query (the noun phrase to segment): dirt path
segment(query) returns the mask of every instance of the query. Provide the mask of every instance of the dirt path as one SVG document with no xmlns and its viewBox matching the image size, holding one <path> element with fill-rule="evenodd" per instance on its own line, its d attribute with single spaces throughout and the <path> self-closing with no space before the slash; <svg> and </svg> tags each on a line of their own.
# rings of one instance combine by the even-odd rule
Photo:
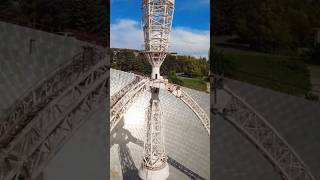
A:
<svg viewBox="0 0 320 180">
<path fill-rule="evenodd" d="M 310 79 L 312 86 L 312 92 L 318 96 L 320 97 L 320 65 L 311 65 L 310 67 L 309 65 L 310 75 Z"/>
</svg>

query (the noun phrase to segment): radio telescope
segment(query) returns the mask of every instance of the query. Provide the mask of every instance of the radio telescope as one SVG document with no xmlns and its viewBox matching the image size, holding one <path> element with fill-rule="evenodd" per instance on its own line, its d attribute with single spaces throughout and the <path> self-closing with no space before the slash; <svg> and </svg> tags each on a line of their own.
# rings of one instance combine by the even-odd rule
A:
<svg viewBox="0 0 320 180">
<path fill-rule="evenodd" d="M 190 170 L 182 169 L 183 166 L 171 158 L 169 153 L 166 152 L 164 137 L 166 136 L 163 130 L 163 124 L 167 124 L 162 120 L 168 120 L 166 116 L 171 113 L 163 104 L 161 101 L 173 101 L 177 98 L 181 100 L 193 113 L 197 120 L 198 125 L 202 126 L 201 131 L 205 131 L 205 142 L 208 148 L 209 146 L 210 124 L 208 114 L 187 92 L 189 91 L 170 83 L 160 75 L 160 68 L 168 53 L 169 38 L 174 12 L 174 0 L 142 0 L 142 27 L 144 35 L 144 44 L 145 48 L 143 53 L 153 69 L 150 77 L 146 77 L 135 75 L 133 79 L 120 88 L 116 93 L 112 95 L 110 104 L 111 110 L 111 120 L 110 125 L 112 134 L 113 129 L 120 124 L 121 120 L 130 109 L 130 108 L 141 96 L 145 95 L 145 91 L 150 92 L 150 99 L 147 106 L 139 108 L 140 110 L 146 108 L 143 136 L 142 140 L 143 152 L 143 156 L 140 162 L 141 166 L 137 174 L 141 179 L 148 180 L 163 180 L 169 178 L 169 164 L 181 170 L 185 174 L 194 178 L 199 176 Z M 125 157 L 122 166 L 129 166 L 131 167 L 135 164 L 127 161 L 131 157 L 122 150 L 128 148 L 122 144 L 121 156 Z M 127 130 L 124 130 L 128 136 L 124 136 L 127 145 L 130 141 L 128 138 L 136 140 L 132 135 L 128 134 Z M 163 94 L 169 93 L 172 97 L 163 99 Z M 116 139 L 120 136 L 119 133 L 110 136 Z M 209 171 L 209 163 L 205 169 Z M 191 115 L 190 117 L 183 120 L 191 120 Z M 122 73 L 119 72 L 119 78 Z"/>
</svg>

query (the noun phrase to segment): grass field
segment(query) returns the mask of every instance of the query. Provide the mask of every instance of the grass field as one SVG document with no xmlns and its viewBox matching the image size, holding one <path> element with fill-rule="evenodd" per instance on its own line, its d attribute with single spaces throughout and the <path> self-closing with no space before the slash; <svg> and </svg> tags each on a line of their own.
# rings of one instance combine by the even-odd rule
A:
<svg viewBox="0 0 320 180">
<path fill-rule="evenodd" d="M 297 95 L 305 95 L 311 90 L 311 86 L 308 68 L 300 59 L 292 57 L 277 56 L 271 55 L 264 55 L 245 53 L 225 53 L 224 56 L 227 63 L 225 70 L 228 76 L 235 79 L 253 84 L 278 91 L 290 94 Z"/>
<path fill-rule="evenodd" d="M 183 86 L 186 87 L 200 91 L 205 91 L 207 90 L 207 86 L 205 81 L 203 79 L 199 78 L 187 78 L 179 76 L 177 77 L 183 81 Z"/>
</svg>

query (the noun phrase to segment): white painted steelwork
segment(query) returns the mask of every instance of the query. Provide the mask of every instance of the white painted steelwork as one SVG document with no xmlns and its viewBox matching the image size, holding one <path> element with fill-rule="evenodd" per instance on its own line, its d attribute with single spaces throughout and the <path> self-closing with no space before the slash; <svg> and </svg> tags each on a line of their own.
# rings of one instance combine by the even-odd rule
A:
<svg viewBox="0 0 320 180">
<path fill-rule="evenodd" d="M 164 84 L 162 82 L 159 96 L 162 115 L 162 129 L 164 137 L 165 147 L 168 156 L 167 163 L 170 169 L 170 173 L 168 179 L 210 179 L 210 173 L 209 166 L 210 162 L 207 156 L 210 152 L 208 144 L 210 139 L 195 113 L 179 98 L 174 97 L 171 93 L 164 88 Z M 111 133 L 110 148 L 111 165 L 110 170 L 113 174 L 111 179 L 141 179 L 138 176 L 138 170 L 143 159 L 144 143 L 146 136 L 145 129 L 146 123 L 145 119 L 146 111 L 150 104 L 151 91 L 145 91 L 142 97 L 137 98 Z M 115 71 L 111 68 L 111 85 L 118 91 L 135 78 L 135 74 Z M 208 113 L 206 108 L 209 107 L 209 94 L 182 88 L 186 92 Z M 147 177 L 158 175 L 166 174 L 162 173 L 153 174 L 151 170 Z M 160 87 L 154 81 L 149 86 Z M 117 80 L 126 83 L 119 83 L 116 81 L 120 75 L 123 79 Z M 194 148 L 198 153 L 190 153 Z M 162 169 L 166 172 L 166 167 Z"/>
<path fill-rule="evenodd" d="M 149 80 L 145 78 L 140 78 L 138 77 L 113 96 L 111 98 L 112 101 L 110 107 L 110 132 L 114 129 L 125 113 L 137 97 L 139 97 L 146 90 L 146 86 L 148 85 Z"/>
<path fill-rule="evenodd" d="M 197 116 L 199 119 L 201 123 L 207 132 L 210 137 L 210 120 L 207 114 L 206 113 L 195 100 L 178 86 L 173 84 L 167 84 L 166 89 L 178 98 L 182 100 Z"/>
<path fill-rule="evenodd" d="M 174 0 L 142 0 L 142 27 L 144 34 L 144 40 L 145 50 L 144 54 L 145 54 L 149 62 L 152 66 L 152 70 L 151 79 L 160 79 L 160 67 L 164 60 L 168 52 L 169 40 L 169 34 L 171 29 L 173 16 L 174 12 Z"/>
<path fill-rule="evenodd" d="M 207 132 L 209 136 L 210 134 L 210 119 L 207 114 L 199 104 L 186 92 L 182 90 L 179 86 L 165 82 L 165 89 L 172 93 L 175 96 L 181 100 L 195 113 L 198 118 L 200 122 Z M 128 101 L 128 102 L 133 103 L 136 98 L 133 96 L 126 97 L 123 95 L 131 90 L 128 89 L 132 88 L 137 85 L 134 84 L 139 82 L 138 78 L 132 81 L 127 85 L 121 89 L 121 90 L 111 97 L 111 112 L 116 111 L 121 111 L 122 116 L 118 116 L 116 120 L 114 121 L 111 120 L 110 129 L 111 127 L 110 132 L 114 129 L 123 115 L 130 106 L 122 106 L 115 110 L 114 103 L 120 101 Z M 162 81 L 161 81 L 156 82 L 155 80 L 153 81 L 148 82 L 150 86 L 155 87 L 162 88 Z M 139 90 L 139 94 L 140 96 L 140 91 Z M 144 92 L 142 91 L 141 91 L 142 94 Z"/>
<path fill-rule="evenodd" d="M 19 116 L 10 115 L 11 114 L 16 114 L 16 111 L 9 112 L 10 121 L 15 125 L 3 132 L 1 141 L 0 162 L 0 180 L 25 179 L 35 179 L 42 171 L 48 163 L 88 117 L 101 103 L 105 103 L 107 99 L 107 94 L 109 73 L 109 67 L 105 52 L 99 52 L 91 47 L 87 47 L 81 54 L 77 55 L 71 63 L 58 71 L 48 80 L 44 82 L 38 87 L 30 92 L 31 102 L 27 101 L 29 96 L 22 98 L 22 100 L 17 102 L 16 106 L 23 107 L 20 112 Z M 29 106 L 25 106 L 26 102 L 29 102 Z"/>
<path fill-rule="evenodd" d="M 134 85 L 140 81 L 142 80 L 137 77 L 133 80 L 119 91 L 113 95 L 111 96 L 110 101 L 110 108 L 112 109 L 117 102 L 129 91 L 130 91 L 130 90 Z"/>
<path fill-rule="evenodd" d="M 160 75 L 160 68 L 168 52 L 169 34 L 171 29 L 174 10 L 174 0 L 142 0 L 142 27 L 144 34 L 144 39 L 145 49 L 144 53 L 152 68 L 151 78 L 152 86 L 150 86 L 152 94 L 149 107 L 147 113 L 146 124 L 146 139 L 144 143 L 144 156 L 141 168 L 139 172 L 139 178 L 151 180 L 161 180 L 166 179 L 169 175 L 169 169 L 167 163 L 167 157 L 165 152 L 163 136 L 161 130 L 161 116 L 159 94 L 161 82 L 157 83 L 159 79 L 163 79 Z M 152 174 L 152 176 L 148 176 L 148 174 Z"/>
<path fill-rule="evenodd" d="M 244 100 L 234 93 L 234 92 L 224 85 L 219 87 L 230 96 L 228 101 L 223 107 L 219 107 L 215 106 L 212 110 L 213 115 L 219 115 L 229 122 L 247 138 L 260 151 L 275 168 L 280 174 L 282 179 L 287 180 L 315 180 L 310 170 L 307 166 L 295 151 L 288 143 L 267 120 Z"/>
<path fill-rule="evenodd" d="M 151 97 L 149 106 L 146 112 L 146 129 L 147 133 L 146 140 L 144 144 L 144 149 L 145 153 L 144 160 L 143 164 L 145 168 L 152 170 L 158 170 L 163 168 L 166 164 L 167 157 L 166 156 L 163 142 L 162 127 L 161 122 L 162 118 L 162 114 L 160 105 L 159 94 L 159 88 L 151 87 Z"/>
</svg>

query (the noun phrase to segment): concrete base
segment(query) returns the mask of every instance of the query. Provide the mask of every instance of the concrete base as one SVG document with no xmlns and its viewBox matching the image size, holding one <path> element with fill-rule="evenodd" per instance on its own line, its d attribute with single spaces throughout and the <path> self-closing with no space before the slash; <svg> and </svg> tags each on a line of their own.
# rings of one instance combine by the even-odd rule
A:
<svg viewBox="0 0 320 180">
<path fill-rule="evenodd" d="M 169 174 L 169 167 L 167 163 L 166 163 L 165 167 L 159 170 L 152 170 L 146 169 L 142 166 L 139 171 L 139 177 L 143 180 L 164 180 L 168 178 Z"/>
</svg>

